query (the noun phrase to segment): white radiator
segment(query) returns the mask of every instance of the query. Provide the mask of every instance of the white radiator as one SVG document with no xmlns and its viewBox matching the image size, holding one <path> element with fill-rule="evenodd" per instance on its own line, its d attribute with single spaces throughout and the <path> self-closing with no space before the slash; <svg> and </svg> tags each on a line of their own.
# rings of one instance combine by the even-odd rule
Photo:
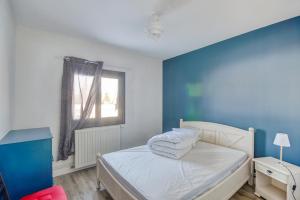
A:
<svg viewBox="0 0 300 200">
<path fill-rule="evenodd" d="M 75 133 L 75 168 L 81 168 L 90 166 L 96 164 L 96 154 L 99 152 L 103 154 L 115 151 L 120 150 L 120 125 L 116 126 L 111 126 L 91 128 L 76 130 Z"/>
</svg>

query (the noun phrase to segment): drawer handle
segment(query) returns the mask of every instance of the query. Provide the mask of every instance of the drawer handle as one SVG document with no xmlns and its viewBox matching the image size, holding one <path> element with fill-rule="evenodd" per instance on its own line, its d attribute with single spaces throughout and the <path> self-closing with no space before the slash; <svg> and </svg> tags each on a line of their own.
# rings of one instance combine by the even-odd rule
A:
<svg viewBox="0 0 300 200">
<path fill-rule="evenodd" d="M 269 174 L 272 174 L 272 171 L 271 170 L 267 170 L 268 175 Z"/>
</svg>

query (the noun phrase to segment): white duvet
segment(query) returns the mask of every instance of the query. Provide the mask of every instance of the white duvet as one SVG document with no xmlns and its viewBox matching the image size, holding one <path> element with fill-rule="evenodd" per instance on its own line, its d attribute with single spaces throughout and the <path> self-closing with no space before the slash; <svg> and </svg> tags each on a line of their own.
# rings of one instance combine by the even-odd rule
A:
<svg viewBox="0 0 300 200">
<path fill-rule="evenodd" d="M 203 142 L 198 142 L 194 148 L 182 158 L 178 160 L 168 158 L 153 154 L 146 145 L 103 155 L 102 159 L 109 165 L 116 177 L 120 179 L 123 185 L 130 190 L 136 193 L 139 198 L 150 200 L 165 200 L 194 199 L 202 194 L 231 174 L 247 159 L 246 153 L 228 148 Z"/>
</svg>

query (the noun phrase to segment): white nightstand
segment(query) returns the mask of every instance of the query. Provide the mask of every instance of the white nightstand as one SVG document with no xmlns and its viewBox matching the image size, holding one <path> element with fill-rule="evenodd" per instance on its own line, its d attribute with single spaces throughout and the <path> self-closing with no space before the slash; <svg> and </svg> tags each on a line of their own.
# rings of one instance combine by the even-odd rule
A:
<svg viewBox="0 0 300 200">
<path fill-rule="evenodd" d="M 292 193 L 292 189 L 294 182 L 288 170 L 281 164 L 279 160 L 271 157 L 264 157 L 258 158 L 253 159 L 255 166 L 256 176 L 255 185 L 255 194 L 268 200 L 294 200 Z M 297 186 L 296 191 L 294 192 L 295 198 L 300 200 L 300 182 L 299 177 L 300 171 L 300 167 L 284 162 L 282 163 L 287 166 L 291 171 L 296 178 Z"/>
</svg>

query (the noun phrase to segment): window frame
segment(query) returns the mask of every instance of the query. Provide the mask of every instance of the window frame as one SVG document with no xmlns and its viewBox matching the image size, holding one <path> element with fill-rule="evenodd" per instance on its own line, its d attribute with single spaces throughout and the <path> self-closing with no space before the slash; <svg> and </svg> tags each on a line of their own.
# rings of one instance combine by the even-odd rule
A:
<svg viewBox="0 0 300 200">
<path fill-rule="evenodd" d="M 96 85 L 97 88 L 95 89 L 99 91 L 100 95 L 97 95 L 96 101 L 95 104 L 95 118 L 88 118 L 85 122 L 83 126 L 83 128 L 88 128 L 106 126 L 118 125 L 125 124 L 125 72 L 115 71 L 111 70 L 103 69 L 101 73 L 100 81 L 100 85 Z M 119 80 L 118 83 L 118 113 L 118 117 L 108 117 L 102 118 L 101 115 L 101 100 L 102 96 L 101 91 L 101 78 L 115 78 Z M 92 75 L 88 73 L 82 74 L 87 76 Z M 73 121 L 77 122 L 80 120 L 78 119 L 73 119 Z"/>
</svg>

